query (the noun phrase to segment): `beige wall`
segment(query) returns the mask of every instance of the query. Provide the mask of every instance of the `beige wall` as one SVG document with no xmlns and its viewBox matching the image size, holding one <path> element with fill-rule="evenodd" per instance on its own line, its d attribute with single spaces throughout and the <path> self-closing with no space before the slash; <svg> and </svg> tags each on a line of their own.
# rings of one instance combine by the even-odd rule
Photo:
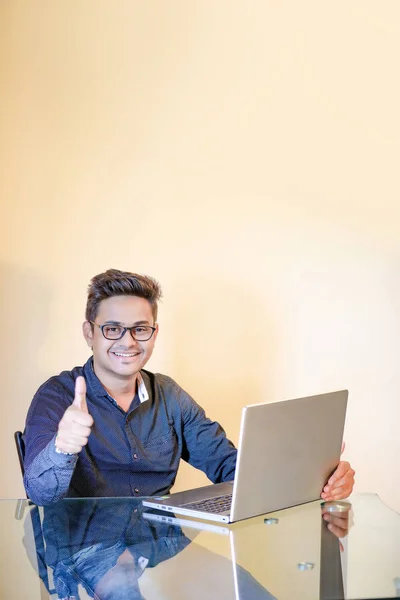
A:
<svg viewBox="0 0 400 600">
<path fill-rule="evenodd" d="M 0 4 L 0 123 L 1 265 L 2 382 L 0 457 L 2 498 L 23 495 L 11 432 L 21 427 L 34 390 L 50 375 L 82 363 L 89 354 L 80 333 L 87 283 L 93 274 L 111 267 L 150 273 L 164 286 L 158 346 L 148 368 L 173 375 L 237 441 L 241 406 L 348 386 L 351 392 L 346 430 L 347 456 L 358 470 L 357 490 L 378 491 L 385 500 L 399 508 L 399 342 L 400 338 L 399 211 L 400 90 L 398 80 L 400 5 L 396 0 L 323 3 L 317 1 L 293 2 L 172 1 L 168 2 L 3 0 Z M 185 467 L 179 476 L 178 487 L 204 483 L 204 476 Z"/>
</svg>

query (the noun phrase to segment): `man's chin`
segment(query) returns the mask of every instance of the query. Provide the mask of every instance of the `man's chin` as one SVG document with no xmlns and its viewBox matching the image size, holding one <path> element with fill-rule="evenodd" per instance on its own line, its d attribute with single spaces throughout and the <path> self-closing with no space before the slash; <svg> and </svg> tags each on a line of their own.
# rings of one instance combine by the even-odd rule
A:
<svg viewBox="0 0 400 600">
<path fill-rule="evenodd" d="M 137 375 L 137 374 L 141 369 L 143 364 L 139 364 L 134 366 L 132 365 L 122 365 L 117 368 L 113 367 L 112 372 L 117 376 L 127 378 L 131 378 Z"/>
</svg>

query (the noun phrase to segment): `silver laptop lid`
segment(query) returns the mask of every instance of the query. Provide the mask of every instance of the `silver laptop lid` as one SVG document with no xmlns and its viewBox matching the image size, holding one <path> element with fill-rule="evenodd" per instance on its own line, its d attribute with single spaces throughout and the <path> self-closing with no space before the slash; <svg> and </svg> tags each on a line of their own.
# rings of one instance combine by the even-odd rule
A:
<svg viewBox="0 0 400 600">
<path fill-rule="evenodd" d="M 347 404 L 348 390 L 335 392 L 280 402 L 247 406 L 243 409 L 230 520 L 235 521 L 307 502 L 319 498 L 324 484 L 339 462 Z"/>
</svg>

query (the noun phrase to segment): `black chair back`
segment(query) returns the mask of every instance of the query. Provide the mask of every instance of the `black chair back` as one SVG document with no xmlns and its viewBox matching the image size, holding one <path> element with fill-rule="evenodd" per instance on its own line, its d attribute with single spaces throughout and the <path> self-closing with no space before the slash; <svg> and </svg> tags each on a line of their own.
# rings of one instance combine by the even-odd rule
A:
<svg viewBox="0 0 400 600">
<path fill-rule="evenodd" d="M 55 589 L 50 588 L 46 561 L 45 560 L 45 548 L 42 531 L 41 521 L 38 509 L 35 505 L 31 509 L 30 513 L 35 541 L 38 566 L 37 566 L 40 579 L 42 580 L 47 592 L 51 595 L 55 594 Z M 15 431 L 14 436 L 22 477 L 24 475 L 25 442 L 24 444 L 23 433 L 20 431 Z M 15 517 L 19 520 L 23 518 L 24 507 L 27 501 L 17 501 L 22 504 L 22 509 L 17 507 L 18 516 Z M 41 597 L 48 597 L 41 594 Z M 31 503 L 28 499 L 28 504 L 32 504 Z"/>
<path fill-rule="evenodd" d="M 19 461 L 21 470 L 22 476 L 24 476 L 24 465 L 25 449 L 25 445 L 23 437 L 23 433 L 20 431 L 16 431 L 14 434 L 14 438 L 16 446 Z"/>
</svg>

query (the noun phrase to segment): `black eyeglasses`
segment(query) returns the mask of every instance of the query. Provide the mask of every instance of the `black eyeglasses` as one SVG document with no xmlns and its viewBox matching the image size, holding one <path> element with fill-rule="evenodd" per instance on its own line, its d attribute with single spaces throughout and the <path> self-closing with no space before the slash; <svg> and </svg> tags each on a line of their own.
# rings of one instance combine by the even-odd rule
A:
<svg viewBox="0 0 400 600">
<path fill-rule="evenodd" d="M 134 326 L 130 327 L 125 327 L 121 325 L 115 324 L 106 324 L 100 325 L 92 321 L 90 321 L 93 325 L 97 325 L 101 330 L 104 337 L 109 340 L 119 340 L 125 335 L 126 331 L 129 331 L 133 339 L 137 341 L 146 341 L 150 340 L 156 330 L 156 327 L 141 325 Z"/>
</svg>

